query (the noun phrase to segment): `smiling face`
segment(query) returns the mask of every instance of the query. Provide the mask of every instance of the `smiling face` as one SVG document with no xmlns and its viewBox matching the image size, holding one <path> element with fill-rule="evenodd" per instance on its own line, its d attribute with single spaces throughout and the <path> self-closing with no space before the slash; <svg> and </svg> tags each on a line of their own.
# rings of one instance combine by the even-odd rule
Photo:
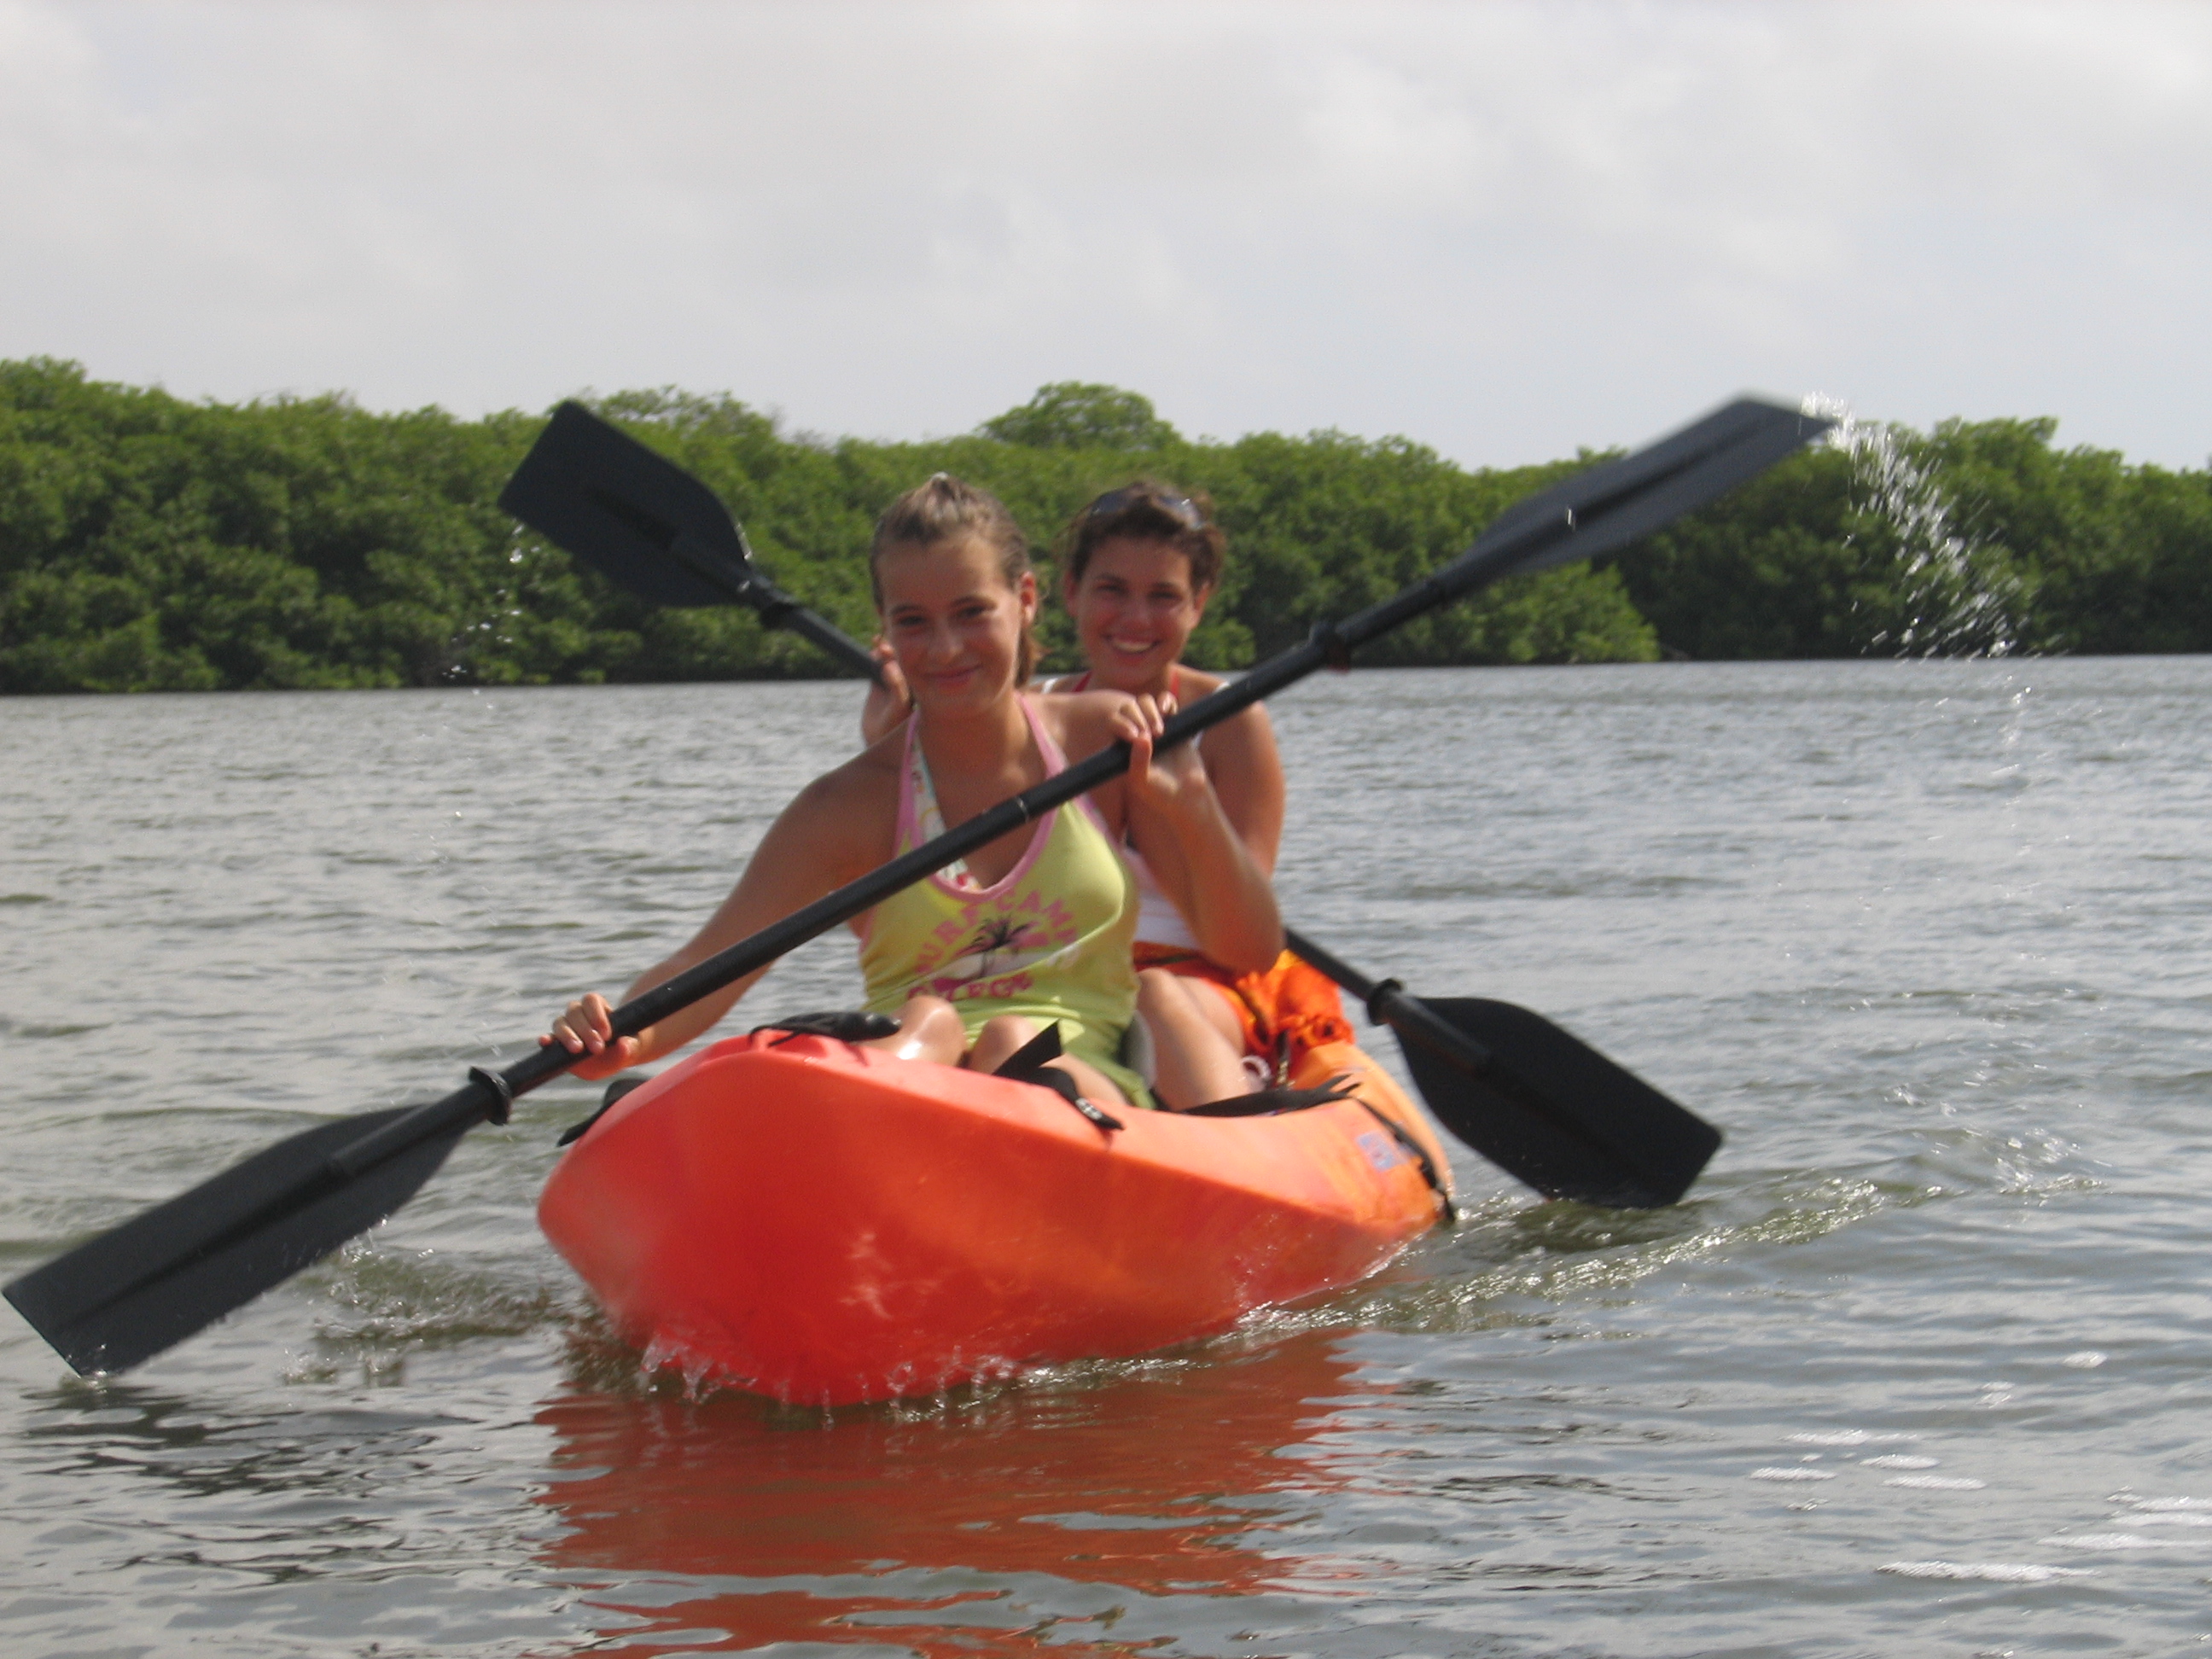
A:
<svg viewBox="0 0 2212 1659">
<path fill-rule="evenodd" d="M 884 632 L 916 703 L 925 714 L 957 714 L 989 707 L 1016 684 L 1023 632 L 1036 615 L 1036 578 L 1026 572 L 1010 584 L 998 551 L 981 537 L 967 536 L 953 540 L 886 549 L 876 561 Z"/>
<path fill-rule="evenodd" d="M 1099 544 L 1092 551 L 1079 580 L 1068 585 L 1066 596 L 1083 651 L 1099 687 L 1131 692 L 1169 690 L 1170 674 L 1190 635 L 1202 617 L 1210 591 L 1192 587 L 1189 556 L 1170 541 L 1115 536 Z"/>
</svg>

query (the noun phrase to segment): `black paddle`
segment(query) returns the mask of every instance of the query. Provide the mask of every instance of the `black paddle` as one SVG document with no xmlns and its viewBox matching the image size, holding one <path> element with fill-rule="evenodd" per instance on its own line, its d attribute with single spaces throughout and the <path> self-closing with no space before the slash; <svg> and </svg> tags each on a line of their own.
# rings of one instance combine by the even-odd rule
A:
<svg viewBox="0 0 2212 1659">
<path fill-rule="evenodd" d="M 556 1044 L 538 1048 L 501 1073 L 472 1067 L 464 1086 L 434 1103 L 346 1119 L 298 1134 L 112 1231 L 33 1270 L 5 1286 L 7 1297 L 73 1367 L 82 1372 L 123 1370 L 203 1328 L 392 1212 L 427 1181 L 459 1133 L 482 1121 L 505 1122 L 514 1099 L 567 1071 L 579 1058 Z M 1158 744 L 1182 742 L 1413 617 L 1504 576 L 1619 550 L 1751 477 L 1825 428 L 1826 423 L 1771 404 L 1735 402 L 1644 451 L 1596 466 L 1509 511 L 1467 554 L 1395 598 L 1332 626 L 1169 720 Z M 1114 744 L 683 972 L 613 1012 L 613 1033 L 630 1036 L 872 908 L 890 895 L 1120 774 L 1129 763 L 1127 745 Z"/>
<path fill-rule="evenodd" d="M 1364 1002 L 1372 1021 L 1391 1026 L 1424 1098 L 1440 1121 L 1466 1145 L 1546 1195 L 1611 1207 L 1661 1207 L 1678 1201 L 1722 1143 L 1719 1131 L 1563 1029 L 1530 1010 L 1489 999 L 1415 999 L 1396 980 L 1372 981 L 1293 929 L 1285 931 L 1291 951 Z"/>
<path fill-rule="evenodd" d="M 1416 1081 L 1439 1121 L 1474 1150 L 1545 1195 L 1617 1206 L 1662 1206 L 1677 1200 L 1720 1145 L 1720 1132 L 1540 1015 L 1509 1004 L 1470 1000 L 1420 1002 L 1389 981 L 1380 988 L 1293 932 L 1291 948 L 1368 1004 L 1371 1017 L 1398 1031 Z M 807 618 L 806 634 L 836 658 L 870 674 L 879 666 L 866 648 L 826 621 L 799 608 L 753 574 L 738 575 L 730 562 L 709 568 L 672 550 L 684 540 L 743 547 L 743 532 L 702 483 L 580 404 L 563 403 L 500 498 L 504 508 L 648 599 L 684 582 L 689 593 L 715 589 L 726 599 L 757 606 L 770 622 Z"/>
<path fill-rule="evenodd" d="M 685 607 L 723 606 L 734 599 L 757 610 L 766 625 L 799 633 L 872 678 L 880 666 L 868 653 L 823 618 L 799 605 L 757 569 L 742 528 L 712 491 L 692 475 L 573 401 L 561 405 L 499 497 L 499 505 L 656 605 Z M 561 525 L 558 533 L 546 527 L 549 518 Z"/>
</svg>

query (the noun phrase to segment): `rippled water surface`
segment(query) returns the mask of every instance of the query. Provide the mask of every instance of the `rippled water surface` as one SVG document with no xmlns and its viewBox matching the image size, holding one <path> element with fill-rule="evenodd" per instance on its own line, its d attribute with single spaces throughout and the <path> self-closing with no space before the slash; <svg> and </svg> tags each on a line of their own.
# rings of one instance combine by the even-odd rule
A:
<svg viewBox="0 0 2212 1659">
<path fill-rule="evenodd" d="M 467 1141 L 419 1199 L 377 1234 L 120 1382 L 83 1383 L 0 1309 L 0 1651 L 58 1655 L 387 1655 L 864 1650 L 873 1654 L 2173 1654 L 2212 1639 L 2212 1329 L 2207 1327 L 2212 1076 L 2212 659 L 1366 672 L 1307 684 L 1277 703 L 1293 789 L 1285 912 L 1351 960 L 1431 993 L 1501 996 L 1547 1012 L 1726 1128 L 1729 1141 L 1686 1205 L 1650 1215 L 1543 1204 L 1462 1155 L 1468 1216 L 1364 1288 L 1190 1351 L 828 1419 L 642 1379 L 534 1229 L 532 1200 L 590 1090 L 556 1084 Z M 849 684 L 20 701 L 0 706 L 0 1043 L 6 1055 L 0 1269 L 10 1275 L 317 1118 L 441 1093 L 586 987 L 616 988 L 704 915 L 783 798 L 849 741 Z M 750 1005 L 769 1013 L 850 1000 L 850 945 L 823 940 L 778 969 Z"/>
</svg>

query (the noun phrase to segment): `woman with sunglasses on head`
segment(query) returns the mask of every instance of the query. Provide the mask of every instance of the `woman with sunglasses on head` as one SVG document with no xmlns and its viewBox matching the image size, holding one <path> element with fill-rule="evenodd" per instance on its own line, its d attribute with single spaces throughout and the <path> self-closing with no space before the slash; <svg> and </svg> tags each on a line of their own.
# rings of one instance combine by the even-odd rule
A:
<svg viewBox="0 0 2212 1659">
<path fill-rule="evenodd" d="M 1141 481 L 1100 495 L 1075 516 L 1060 540 L 1062 590 L 1088 668 L 1048 685 L 1054 693 L 1109 690 L 1141 696 L 1169 708 L 1196 702 L 1224 684 L 1224 677 L 1186 665 L 1180 659 L 1218 583 L 1226 537 L 1211 520 L 1207 502 L 1152 481 Z M 1141 897 L 1135 960 L 1146 971 L 1140 1006 L 1152 1025 L 1201 1024 L 1245 1057 L 1251 1084 L 1279 1079 L 1284 1039 L 1349 1040 L 1334 984 L 1285 952 L 1267 964 L 1227 961 L 1208 949 L 1142 847 L 1124 847 Z M 1217 798 L 1257 877 L 1272 877 L 1284 823 L 1285 792 L 1281 763 L 1267 711 L 1256 703 L 1203 733 L 1195 744 Z M 863 732 L 877 735 L 904 717 L 894 687 L 871 691 Z"/>
<path fill-rule="evenodd" d="M 872 1044 L 898 1056 L 994 1071 L 1049 1025 L 1058 1027 L 1063 1054 L 1051 1062 L 1097 1106 L 1152 1103 L 1139 1071 L 1124 1058 L 1140 993 L 1132 949 L 1138 904 L 1120 844 L 1143 845 L 1189 903 L 1192 923 L 1208 951 L 1256 965 L 1281 950 L 1272 895 L 1224 814 L 1199 757 L 1184 749 L 1152 754 L 1166 712 L 1156 698 L 1113 690 L 1048 699 L 1028 693 L 1037 593 L 1024 536 L 1006 509 L 988 494 L 941 473 L 894 502 L 878 524 L 870 569 L 890 657 L 910 693 L 913 717 L 804 789 L 769 829 L 729 897 L 690 943 L 637 979 L 632 997 L 1064 769 L 1065 760 L 1126 741 L 1133 751 L 1127 773 L 887 898 L 854 922 L 870 1010 L 899 1016 L 898 1033 Z M 575 1073 L 596 1079 L 666 1053 L 711 1028 L 760 976 L 756 973 L 631 1036 L 614 1037 L 607 1000 L 595 993 L 570 1004 L 545 1039 L 586 1057 Z M 1243 1079 L 1235 1052 L 1214 1032 L 1169 1015 L 1152 1024 L 1162 1101 L 1185 1108 L 1238 1092 Z"/>
</svg>

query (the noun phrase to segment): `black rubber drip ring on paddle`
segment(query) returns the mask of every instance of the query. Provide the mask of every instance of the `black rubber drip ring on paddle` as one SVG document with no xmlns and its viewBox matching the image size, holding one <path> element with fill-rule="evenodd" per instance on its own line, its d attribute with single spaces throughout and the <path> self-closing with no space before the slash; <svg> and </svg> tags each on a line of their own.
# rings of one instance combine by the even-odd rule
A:
<svg viewBox="0 0 2212 1659">
<path fill-rule="evenodd" d="M 504 1126 L 510 1121 L 514 1097 L 513 1091 L 503 1077 L 485 1068 L 471 1066 L 468 1070 L 468 1078 L 487 1087 L 495 1096 L 495 1105 L 486 1114 L 486 1121 L 496 1126 Z"/>
<path fill-rule="evenodd" d="M 1322 647 L 1325 665 L 1340 672 L 1348 671 L 1352 665 L 1352 647 L 1343 638 L 1334 621 L 1326 620 L 1314 623 L 1308 641 Z"/>
<path fill-rule="evenodd" d="M 1365 1001 L 1365 1010 L 1371 1024 L 1384 1025 L 1389 1023 L 1386 1015 L 1382 1010 L 1382 1003 L 1391 994 L 1402 993 L 1405 988 L 1403 981 L 1395 978 L 1389 978 L 1375 983 Z"/>
</svg>

